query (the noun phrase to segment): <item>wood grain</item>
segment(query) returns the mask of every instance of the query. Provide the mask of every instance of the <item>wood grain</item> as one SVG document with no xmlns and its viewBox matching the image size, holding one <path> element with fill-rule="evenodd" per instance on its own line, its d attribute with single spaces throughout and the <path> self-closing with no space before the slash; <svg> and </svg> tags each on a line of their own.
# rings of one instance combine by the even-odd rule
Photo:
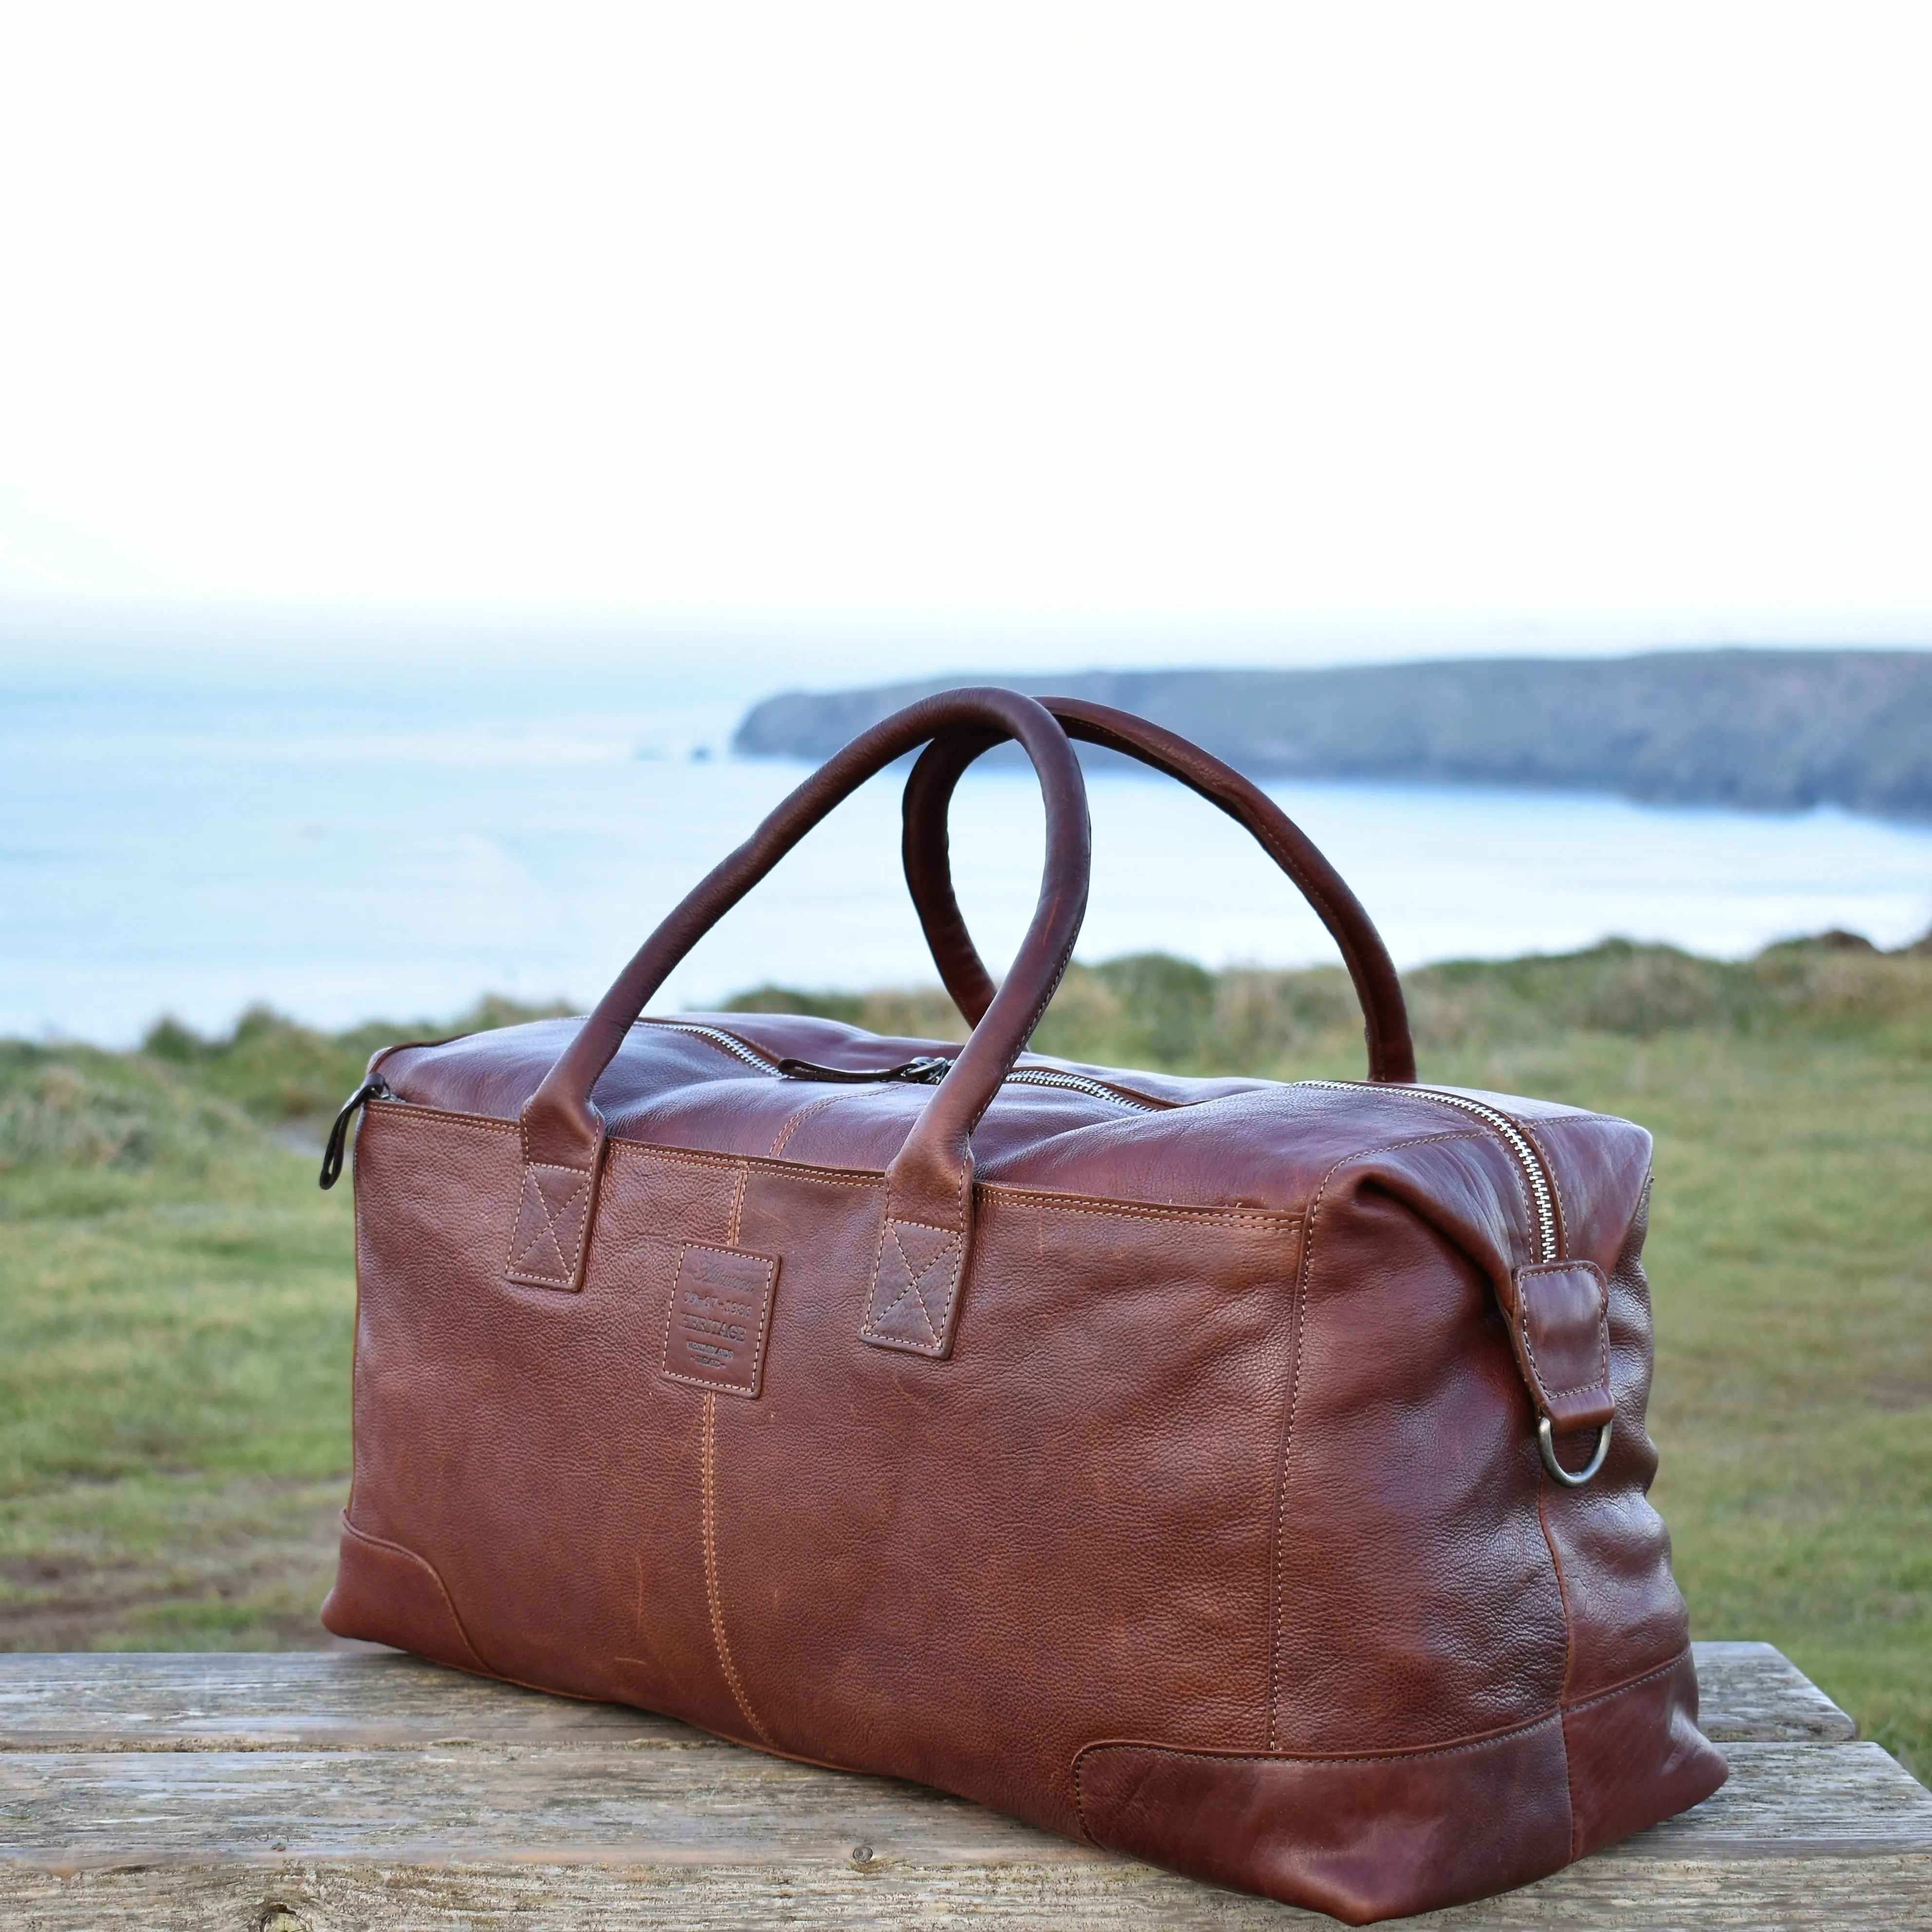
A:
<svg viewBox="0 0 1932 1932">
<path fill-rule="evenodd" d="M 1856 1735 L 1853 1720 L 1771 1645 L 1760 1642 L 1724 1642 L 1694 1645 L 1700 1689 L 1700 1728 L 1718 1744 L 1734 1740 L 1847 1742 Z"/>
<path fill-rule="evenodd" d="M 689 1742 L 704 1736 L 674 1720 L 628 1707 L 561 1698 L 467 1675 L 370 1646 L 352 1652 L 220 1653 L 63 1653 L 0 1654 L 0 1749 L 281 1750 L 414 1748 L 459 1739 L 474 1743 Z"/>
<path fill-rule="evenodd" d="M 807 1768 L 724 1744 L 662 1718 L 512 1690 L 393 1654 L 0 1656 L 0 1922 L 47 1932 L 112 1927 L 314 1932 L 514 1925 L 519 1931 L 662 1925 L 1282 1926 L 1330 1922 L 1076 1846 L 924 1787 Z M 1932 1924 L 1932 1797 L 1876 1746 L 1851 1741 L 1850 1720 L 1768 1646 L 1702 1646 L 1706 1712 L 1733 1767 L 1730 1784 L 1696 1810 L 1519 1893 L 1408 1922 L 1433 1928 Z"/>
</svg>

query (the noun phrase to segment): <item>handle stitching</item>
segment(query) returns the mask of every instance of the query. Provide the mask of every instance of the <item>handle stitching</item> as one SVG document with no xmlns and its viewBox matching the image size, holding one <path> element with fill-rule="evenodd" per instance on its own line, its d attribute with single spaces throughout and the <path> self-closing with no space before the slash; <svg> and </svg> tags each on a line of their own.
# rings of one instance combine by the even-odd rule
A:
<svg viewBox="0 0 1932 1932">
<path fill-rule="evenodd" d="M 862 1336 L 868 1340 L 936 1358 L 945 1349 L 963 1274 L 962 1236 L 958 1231 L 893 1217 L 889 1214 L 884 1218 Z M 930 1346 L 884 1334 L 880 1327 L 910 1295 L 916 1299 L 924 1323 L 933 1339 Z M 890 1233 L 910 1280 L 908 1286 L 883 1311 L 876 1310 L 886 1237 Z M 946 1238 L 924 1269 L 915 1270 L 897 1231 L 902 1228 L 919 1228 Z M 942 1262 L 952 1262 L 947 1295 L 937 1325 L 920 1286 Z"/>
<path fill-rule="evenodd" d="M 571 1175 L 574 1184 L 560 1208 L 572 1208 L 590 1186 L 591 1172 L 552 1163 L 525 1160 L 524 1187 L 513 1227 L 505 1271 L 509 1276 L 567 1286 L 576 1281 L 589 1230 L 590 1216 L 587 1201 L 572 1253 L 566 1258 L 551 1203 L 534 1177 L 539 1170 Z M 533 1193 L 543 1214 L 547 1232 L 562 1264 L 560 1274 L 550 1275 L 535 1267 L 519 1264 L 516 1238 L 524 1223 L 524 1208 Z M 530 1252 L 535 1238 L 526 1246 L 526 1254 Z"/>
</svg>

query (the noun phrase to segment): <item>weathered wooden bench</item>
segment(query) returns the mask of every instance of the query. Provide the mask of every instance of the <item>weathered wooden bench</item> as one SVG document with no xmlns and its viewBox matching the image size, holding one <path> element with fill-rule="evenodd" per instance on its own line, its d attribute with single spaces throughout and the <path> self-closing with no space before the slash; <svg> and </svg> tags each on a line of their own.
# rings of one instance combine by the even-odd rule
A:
<svg viewBox="0 0 1932 1932">
<path fill-rule="evenodd" d="M 1070 1844 L 970 1804 L 896 1781 L 821 1772 L 719 1742 L 675 1722 L 620 1707 L 578 1704 L 463 1676 L 396 1654 L 0 1655 L 0 1924 L 9 1928 L 308 1932 L 509 1925 L 520 1928 L 803 1924 L 1261 1927 L 1332 1922 Z M 1932 1925 L 1932 1796 L 1875 1744 L 1854 1742 L 1850 1720 L 1768 1645 L 1700 1645 L 1705 1727 L 1732 1764 L 1728 1786 L 1696 1810 L 1516 1894 L 1406 1922 L 1449 1928 Z"/>
</svg>

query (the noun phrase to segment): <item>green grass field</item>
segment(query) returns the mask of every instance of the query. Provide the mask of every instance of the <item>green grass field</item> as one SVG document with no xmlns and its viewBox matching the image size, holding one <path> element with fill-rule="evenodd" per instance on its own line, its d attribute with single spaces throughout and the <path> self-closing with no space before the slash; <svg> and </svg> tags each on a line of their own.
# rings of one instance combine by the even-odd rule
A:
<svg viewBox="0 0 1932 1932">
<path fill-rule="evenodd" d="M 1652 1245 L 1659 1362 L 1652 1421 L 1664 1458 L 1657 1488 L 1698 1636 L 1763 1638 L 1779 1645 L 1923 1777 L 1932 1772 L 1932 959 L 1810 943 L 1724 965 L 1660 950 L 1610 946 L 1570 958 L 1432 968 L 1407 980 L 1424 1078 L 1546 1096 L 1628 1114 L 1657 1136 Z M 0 1044 L 0 1648 L 283 1647 L 323 1641 L 314 1613 L 332 1569 L 334 1517 L 346 1488 L 352 1287 L 348 1190 L 316 1192 L 312 1147 L 374 1044 L 454 1028 L 372 1027 L 331 1039 L 258 1014 L 218 1042 L 162 1026 L 139 1054 Z M 1118 1064 L 1304 1076 L 1360 1075 L 1349 989 L 1338 971 L 1220 975 L 1154 957 L 1074 970 L 1036 1038 L 1042 1050 Z M 766 988 L 740 1004 L 826 1011 L 882 1029 L 958 1036 L 958 1023 L 936 992 L 818 998 Z M 495 1004 L 458 1026 L 520 1017 Z"/>
</svg>

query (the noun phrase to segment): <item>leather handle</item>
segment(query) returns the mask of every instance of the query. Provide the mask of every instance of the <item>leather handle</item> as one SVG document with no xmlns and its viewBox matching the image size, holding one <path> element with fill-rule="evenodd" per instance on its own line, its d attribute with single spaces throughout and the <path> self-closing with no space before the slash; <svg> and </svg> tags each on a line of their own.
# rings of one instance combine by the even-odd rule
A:
<svg viewBox="0 0 1932 1932">
<path fill-rule="evenodd" d="M 970 1232 L 971 1133 L 1025 1044 L 1062 976 L 1085 913 L 1090 838 L 1084 782 L 1070 741 L 1050 714 L 1030 698 L 988 686 L 958 689 L 918 701 L 860 734 L 791 794 L 673 910 L 620 974 L 521 1111 L 525 1192 L 512 1250 L 512 1277 L 549 1286 L 577 1286 L 604 1126 L 590 1093 L 646 1003 L 698 940 L 818 823 L 865 781 L 920 745 L 963 730 L 1021 742 L 1039 776 L 1046 805 L 1046 854 L 1040 892 L 1032 922 L 1003 986 L 976 1016 L 975 1029 L 888 1168 L 886 1212 L 865 1336 L 881 1346 L 932 1354 L 946 1354 Z M 898 1293 L 902 1266 L 910 1286 Z"/>
<path fill-rule="evenodd" d="M 1408 1084 L 1416 1078 L 1415 1060 L 1400 980 L 1387 949 L 1369 916 L 1335 868 L 1288 816 L 1250 781 L 1188 740 L 1125 712 L 1084 700 L 1046 696 L 1038 700 L 1070 736 L 1122 753 L 1179 781 L 1243 825 L 1302 892 L 1336 943 L 1354 984 L 1364 1013 L 1370 1081 Z M 903 856 L 908 883 L 943 982 L 968 1022 L 976 1025 L 995 998 L 995 989 L 958 909 L 950 874 L 947 824 L 951 797 L 959 778 L 976 758 L 1006 740 L 1003 731 L 974 728 L 934 741 L 920 757 L 909 777 L 903 802 Z"/>
</svg>

